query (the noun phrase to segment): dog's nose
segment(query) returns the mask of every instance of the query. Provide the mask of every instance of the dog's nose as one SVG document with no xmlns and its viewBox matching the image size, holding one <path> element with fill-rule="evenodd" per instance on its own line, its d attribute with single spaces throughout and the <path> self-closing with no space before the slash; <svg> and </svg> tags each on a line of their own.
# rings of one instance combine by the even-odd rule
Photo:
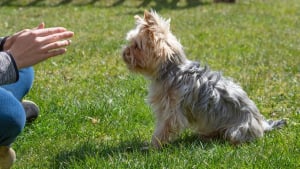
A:
<svg viewBox="0 0 300 169">
<path fill-rule="evenodd" d="M 126 49 L 125 47 L 122 53 L 123 60 L 128 63 L 129 62 L 130 50 L 127 46 Z"/>
</svg>

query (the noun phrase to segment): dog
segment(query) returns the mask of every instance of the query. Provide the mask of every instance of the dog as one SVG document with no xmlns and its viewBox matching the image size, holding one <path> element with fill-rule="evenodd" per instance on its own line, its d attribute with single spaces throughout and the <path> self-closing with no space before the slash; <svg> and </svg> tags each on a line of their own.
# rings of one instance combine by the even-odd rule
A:
<svg viewBox="0 0 300 169">
<path fill-rule="evenodd" d="M 154 10 L 144 12 L 144 18 L 135 15 L 136 27 L 128 32 L 126 38 L 129 43 L 122 49 L 122 57 L 127 66 L 130 71 L 144 75 L 150 81 L 149 92 L 147 101 L 153 109 L 156 120 L 156 124 L 154 133 L 152 137 L 151 144 L 155 147 L 160 148 L 164 145 L 176 139 L 183 130 L 189 128 L 197 134 L 206 138 L 213 138 L 217 137 L 228 141 L 234 145 L 251 141 L 264 135 L 264 132 L 269 131 L 275 128 L 280 128 L 286 124 L 286 120 L 278 120 L 274 121 L 265 119 L 256 106 L 243 89 L 231 79 L 223 76 L 219 72 L 213 71 L 207 66 L 202 66 L 197 62 L 189 60 L 186 56 L 182 46 L 170 30 L 170 19 L 167 20 L 158 15 Z"/>
</svg>

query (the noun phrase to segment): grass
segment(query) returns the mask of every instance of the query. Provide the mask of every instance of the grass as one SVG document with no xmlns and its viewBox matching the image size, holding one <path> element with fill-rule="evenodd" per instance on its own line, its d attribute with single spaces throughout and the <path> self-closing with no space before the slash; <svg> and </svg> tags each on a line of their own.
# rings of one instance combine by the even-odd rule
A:
<svg viewBox="0 0 300 169">
<path fill-rule="evenodd" d="M 36 76 L 34 86 L 26 98 L 32 100 L 38 104 L 41 110 L 40 117 L 32 124 L 27 126 L 13 145 L 18 158 L 13 168 L 17 169 L 76 168 L 139 168 L 251 168 L 299 168 L 300 150 L 299 134 L 300 130 L 300 86 L 300 19 L 300 5 L 297 0 L 284 1 L 280 0 L 265 1 L 255 0 L 247 0 L 239 1 L 235 4 L 214 4 L 211 0 L 194 1 L 189 4 L 182 0 L 175 4 L 169 2 L 128 0 L 124 1 L 52 0 L 9 0 L 0 2 L 1 17 L 0 30 L 4 36 L 26 28 L 31 28 L 43 21 L 49 26 L 63 26 L 75 32 L 72 46 L 69 47 L 66 55 L 48 60 L 35 66 Z M 195 138 L 187 131 L 175 142 L 160 151 L 142 149 L 151 138 L 154 122 L 151 110 L 145 102 L 147 91 L 147 81 L 139 75 L 129 73 L 120 56 L 122 46 L 126 43 L 124 38 L 127 32 L 134 27 L 134 14 L 142 15 L 143 11 L 151 8 L 156 9 L 162 16 L 172 19 L 171 26 L 173 32 L 182 43 L 189 58 L 209 65 L 213 70 L 221 70 L 225 76 L 230 76 L 240 83 L 267 118 L 284 118 L 288 120 L 288 127 L 268 133 L 262 139 L 237 147 L 218 141 L 204 142 Z"/>
</svg>

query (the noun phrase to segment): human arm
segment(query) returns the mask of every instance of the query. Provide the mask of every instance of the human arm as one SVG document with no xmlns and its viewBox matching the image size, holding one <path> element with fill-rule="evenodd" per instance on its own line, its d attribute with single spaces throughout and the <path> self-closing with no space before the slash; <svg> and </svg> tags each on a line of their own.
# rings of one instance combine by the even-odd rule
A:
<svg viewBox="0 0 300 169">
<path fill-rule="evenodd" d="M 62 27 L 45 28 L 45 26 L 42 22 L 37 28 L 31 29 L 26 29 L 15 34 L 7 38 L 5 43 L 3 46 L 3 50 L 10 54 L 14 59 L 18 69 L 34 65 L 51 57 L 63 54 L 67 51 L 66 46 L 70 45 L 71 42 L 69 38 L 73 37 L 74 33 Z"/>
<path fill-rule="evenodd" d="M 3 51 L 3 46 L 7 37 L 0 37 L 0 85 L 2 85 L 12 83 L 18 80 L 18 70 L 14 60 L 8 53 Z"/>
<path fill-rule="evenodd" d="M 17 81 L 19 76 L 17 67 L 15 63 L 13 58 L 6 52 L 0 51 L 0 85 L 2 85 L 12 83 Z"/>
<path fill-rule="evenodd" d="M 30 66 L 32 66 L 42 61 L 55 56 L 60 55 L 66 52 L 66 46 L 70 45 L 71 41 L 66 39 L 73 37 L 74 33 L 62 27 L 45 28 L 45 24 L 41 23 L 38 27 L 31 29 L 25 29 L 12 35 L 5 38 L 0 38 L 0 85 L 16 82 L 18 79 L 18 69 L 24 68 Z"/>
<path fill-rule="evenodd" d="M 12 36 L 0 37 L 0 85 L 3 85 L 13 83 L 19 80 L 19 75 L 18 68 L 14 59 L 11 54 L 7 51 L 14 43 L 16 39 L 18 36 L 26 31 L 30 31 L 29 29 L 25 29 L 21 31 L 16 33 L 13 35 Z M 36 28 L 33 29 L 43 29 L 45 25 L 43 24 L 45 23 L 42 23 Z"/>
</svg>

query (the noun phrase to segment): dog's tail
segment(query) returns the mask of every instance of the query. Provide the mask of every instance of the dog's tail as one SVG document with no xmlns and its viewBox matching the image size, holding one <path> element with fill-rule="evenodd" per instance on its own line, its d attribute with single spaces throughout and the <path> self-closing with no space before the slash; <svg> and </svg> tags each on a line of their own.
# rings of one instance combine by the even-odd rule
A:
<svg viewBox="0 0 300 169">
<path fill-rule="evenodd" d="M 287 123 L 285 119 L 281 119 L 279 120 L 267 120 L 263 121 L 263 125 L 264 131 L 270 131 L 277 128 L 281 128 L 285 126 L 286 124 L 287 126 Z"/>
</svg>

